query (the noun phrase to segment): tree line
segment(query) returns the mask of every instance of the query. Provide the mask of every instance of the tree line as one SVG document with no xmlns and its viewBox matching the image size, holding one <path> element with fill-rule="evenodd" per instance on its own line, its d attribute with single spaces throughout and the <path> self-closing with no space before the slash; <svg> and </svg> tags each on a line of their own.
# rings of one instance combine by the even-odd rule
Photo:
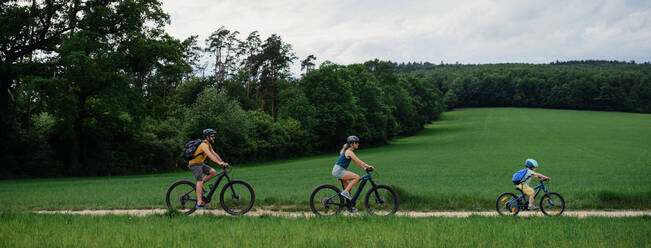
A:
<svg viewBox="0 0 651 248">
<path fill-rule="evenodd" d="M 444 94 L 444 102 L 448 108 L 459 107 L 530 107 L 590 110 L 617 111 L 647 113 L 651 113 L 651 63 L 638 64 L 633 61 L 628 62 L 587 60 L 579 61 L 556 62 L 549 64 L 501 64 L 479 65 L 443 64 L 420 63 L 394 64 L 400 73 L 407 74 L 434 83 Z"/>
</svg>

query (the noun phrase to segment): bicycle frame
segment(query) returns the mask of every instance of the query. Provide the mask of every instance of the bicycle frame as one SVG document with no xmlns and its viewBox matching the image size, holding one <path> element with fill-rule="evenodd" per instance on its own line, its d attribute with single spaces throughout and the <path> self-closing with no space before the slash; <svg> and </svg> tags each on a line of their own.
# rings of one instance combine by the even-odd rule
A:
<svg viewBox="0 0 651 248">
<path fill-rule="evenodd" d="M 528 199 L 526 198 L 526 194 L 522 193 L 520 193 L 522 194 L 509 202 L 515 203 L 517 204 L 512 204 L 511 206 L 516 207 L 526 208 L 528 205 Z M 543 191 L 545 195 L 549 195 L 550 192 L 545 188 L 543 180 L 540 180 L 540 184 L 533 188 L 535 190 L 534 199 L 537 198 L 538 194 L 542 191 Z M 521 199 L 525 199 L 524 204 L 518 204 L 516 203 Z M 555 205 L 551 201 L 550 199 L 549 202 L 551 206 Z"/>
<path fill-rule="evenodd" d="M 365 185 L 369 182 L 370 182 L 373 187 L 376 186 L 376 185 L 372 178 L 371 174 L 367 170 L 367 174 L 361 177 L 360 185 L 359 185 L 357 190 L 352 198 L 352 200 L 345 199 L 346 201 L 345 206 L 350 207 L 352 207 L 356 205 L 356 201 L 361 194 L 362 191 Z M 335 197 L 339 195 L 335 195 L 330 198 Z M 342 182 L 342 188 L 346 189 L 344 188 Z M 341 205 L 339 204 L 333 204 L 336 205 Z"/>
<path fill-rule="evenodd" d="M 222 172 L 218 173 L 212 178 L 205 182 L 204 185 L 205 185 L 211 181 L 216 178 L 217 181 L 212 185 L 211 184 L 210 190 L 208 194 L 203 197 L 206 199 L 201 199 L 207 203 L 211 202 L 212 197 L 220 183 L 223 178 L 227 178 L 226 182 L 230 182 L 231 180 L 226 169 L 227 168 L 222 168 L 223 170 Z M 231 190 L 233 190 L 233 194 L 235 195 L 234 191 L 231 186 Z"/>
</svg>

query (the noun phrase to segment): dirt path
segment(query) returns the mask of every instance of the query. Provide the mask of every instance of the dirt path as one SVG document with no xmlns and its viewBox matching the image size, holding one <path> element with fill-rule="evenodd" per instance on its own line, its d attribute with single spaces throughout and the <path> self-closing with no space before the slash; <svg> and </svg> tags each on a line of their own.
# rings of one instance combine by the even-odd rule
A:
<svg viewBox="0 0 651 248">
<path fill-rule="evenodd" d="M 72 211 L 68 210 L 56 211 L 37 211 L 37 213 L 46 214 L 62 213 L 67 214 L 92 215 L 127 215 L 142 216 L 154 214 L 161 214 L 165 212 L 165 209 L 132 209 L 130 210 L 86 210 Z M 623 217 L 646 216 L 651 216 L 651 211 L 628 210 L 616 211 L 584 210 L 586 211 L 565 211 L 562 216 L 568 216 L 581 218 L 594 216 L 609 217 Z M 435 212 L 399 211 L 396 215 L 401 216 L 416 217 L 468 217 L 472 215 L 487 216 L 498 216 L 495 211 L 476 212 L 468 211 L 441 211 Z M 315 216 L 310 212 L 290 212 L 263 210 L 254 210 L 246 214 L 246 216 L 257 216 L 266 215 L 292 217 L 310 217 Z M 195 214 L 229 215 L 222 210 L 216 210 L 199 210 Z M 541 212 L 537 211 L 533 212 L 526 211 L 519 214 L 519 216 L 544 216 Z M 345 215 L 361 215 L 366 212 L 360 210 L 360 213 L 350 214 L 345 212 Z"/>
</svg>

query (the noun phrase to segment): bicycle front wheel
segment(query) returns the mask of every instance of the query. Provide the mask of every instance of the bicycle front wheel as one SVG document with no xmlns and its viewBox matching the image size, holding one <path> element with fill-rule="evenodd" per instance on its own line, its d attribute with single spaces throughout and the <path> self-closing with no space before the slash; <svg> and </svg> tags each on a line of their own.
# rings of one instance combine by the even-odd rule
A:
<svg viewBox="0 0 651 248">
<path fill-rule="evenodd" d="M 340 190 L 336 187 L 332 185 L 321 185 L 316 188 L 312 193 L 310 197 L 310 207 L 312 211 L 315 215 L 328 216 L 335 215 L 340 212 L 344 205 L 344 201 L 343 196 L 339 195 Z"/>
<path fill-rule="evenodd" d="M 228 213 L 232 215 L 237 215 L 244 214 L 249 211 L 252 207 L 254 203 L 255 199 L 255 194 L 253 189 L 247 182 L 239 180 L 233 180 L 225 185 L 220 194 L 220 203 L 223 209 Z"/>
<path fill-rule="evenodd" d="M 195 184 L 189 181 L 178 181 L 173 184 L 168 190 L 166 194 L 166 202 L 168 209 L 185 213 L 186 214 L 192 214 L 196 210 L 195 206 L 197 202 L 196 195 L 196 188 Z"/>
<path fill-rule="evenodd" d="M 368 211 L 373 215 L 385 216 L 394 214 L 398 209 L 399 202 L 397 194 L 393 188 L 387 185 L 376 185 L 368 191 L 365 197 L 365 205 Z"/>
<path fill-rule="evenodd" d="M 540 205 L 539 205 L 541 210 L 545 215 L 554 216 L 558 216 L 562 214 L 565 208 L 565 203 L 563 198 L 560 194 L 553 192 L 552 192 L 547 195 L 543 195 L 542 199 L 540 201 Z"/>
<path fill-rule="evenodd" d="M 510 215 L 514 216 L 518 214 L 520 210 L 520 205 L 522 205 L 521 199 L 516 200 L 515 201 L 516 197 L 513 193 L 503 193 L 499 195 L 496 201 L 496 208 L 497 212 L 501 215 Z"/>
</svg>

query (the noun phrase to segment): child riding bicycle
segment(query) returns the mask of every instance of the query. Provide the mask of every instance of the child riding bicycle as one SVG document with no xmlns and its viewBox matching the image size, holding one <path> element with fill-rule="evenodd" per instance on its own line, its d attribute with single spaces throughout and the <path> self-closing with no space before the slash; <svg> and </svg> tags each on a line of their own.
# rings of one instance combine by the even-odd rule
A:
<svg viewBox="0 0 651 248">
<path fill-rule="evenodd" d="M 530 210 L 535 210 L 539 208 L 533 205 L 534 197 L 534 191 L 529 185 L 532 177 L 541 178 L 545 180 L 551 180 L 551 178 L 535 172 L 538 166 L 537 160 L 531 159 L 527 159 L 524 164 L 526 168 L 518 171 L 514 175 L 512 179 L 513 183 L 517 185 L 516 188 L 522 191 L 525 195 L 529 197 L 529 201 L 528 208 Z"/>
</svg>

